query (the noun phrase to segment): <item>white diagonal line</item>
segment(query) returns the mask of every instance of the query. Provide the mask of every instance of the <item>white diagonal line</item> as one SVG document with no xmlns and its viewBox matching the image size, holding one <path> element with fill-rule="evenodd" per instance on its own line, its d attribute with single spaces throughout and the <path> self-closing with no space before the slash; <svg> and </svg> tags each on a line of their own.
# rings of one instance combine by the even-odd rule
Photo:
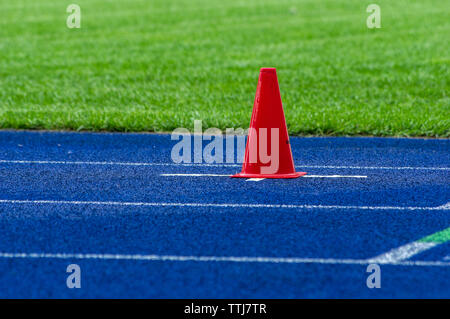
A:
<svg viewBox="0 0 450 319">
<path fill-rule="evenodd" d="M 387 263 L 403 261 L 408 259 L 415 255 L 434 247 L 440 243 L 430 242 L 412 242 L 405 245 L 393 249 L 388 252 L 375 257 L 370 259 L 371 262 L 376 263 Z"/>
<path fill-rule="evenodd" d="M 450 209 L 450 202 L 447 203 L 438 207 L 441 207 L 439 208 Z"/>
</svg>

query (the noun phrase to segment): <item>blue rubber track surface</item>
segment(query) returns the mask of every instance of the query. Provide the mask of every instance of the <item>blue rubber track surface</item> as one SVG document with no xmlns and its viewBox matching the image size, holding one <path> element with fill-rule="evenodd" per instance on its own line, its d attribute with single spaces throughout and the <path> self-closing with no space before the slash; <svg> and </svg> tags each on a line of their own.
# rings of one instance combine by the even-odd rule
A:
<svg viewBox="0 0 450 319">
<path fill-rule="evenodd" d="M 164 176 L 160 174 L 209 174 L 230 175 L 240 171 L 240 164 L 208 165 L 176 165 L 170 159 L 173 144 L 170 135 L 137 134 L 18 132 L 2 131 L 0 138 L 0 297 L 7 298 L 450 298 L 450 244 L 446 242 L 408 258 L 406 263 L 381 264 L 381 288 L 368 289 L 367 284 L 366 260 L 450 227 L 450 144 L 450 140 L 379 138 L 290 138 L 297 169 L 312 175 L 363 175 L 367 178 L 302 178 L 287 180 L 250 181 L 222 176 Z M 66 285 L 68 264 L 78 264 L 81 269 L 81 289 L 69 289 Z"/>
</svg>

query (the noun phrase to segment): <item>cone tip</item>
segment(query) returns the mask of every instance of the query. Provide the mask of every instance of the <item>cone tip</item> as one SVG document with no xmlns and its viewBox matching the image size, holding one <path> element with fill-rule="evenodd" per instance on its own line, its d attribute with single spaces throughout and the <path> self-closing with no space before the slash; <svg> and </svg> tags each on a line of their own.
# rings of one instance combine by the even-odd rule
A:
<svg viewBox="0 0 450 319">
<path fill-rule="evenodd" d="M 261 68 L 260 71 L 260 73 L 269 73 L 276 74 L 276 68 Z"/>
</svg>

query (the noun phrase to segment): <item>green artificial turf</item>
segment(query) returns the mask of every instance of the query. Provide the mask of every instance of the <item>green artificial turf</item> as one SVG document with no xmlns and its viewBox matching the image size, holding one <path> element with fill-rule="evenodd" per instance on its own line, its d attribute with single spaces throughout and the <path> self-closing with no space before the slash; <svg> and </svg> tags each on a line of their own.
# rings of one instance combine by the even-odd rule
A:
<svg viewBox="0 0 450 319">
<path fill-rule="evenodd" d="M 304 0 L 300 1 L 270 0 L 129 0 L 125 1 L 79 0 L 64 1 L 44 0 L 0 0 L 0 128 L 132 131 L 169 131 L 178 127 L 193 128 L 193 119 L 202 119 L 203 127 L 234 128 L 248 128 L 260 67 L 276 67 L 288 126 L 291 134 L 309 135 L 450 136 L 450 7 L 447 0 Z M 371 2 L 381 6 L 381 29 L 367 29 L 366 24 L 366 8 Z M 81 6 L 81 29 L 67 29 L 66 24 L 66 8 L 72 2 Z"/>
</svg>

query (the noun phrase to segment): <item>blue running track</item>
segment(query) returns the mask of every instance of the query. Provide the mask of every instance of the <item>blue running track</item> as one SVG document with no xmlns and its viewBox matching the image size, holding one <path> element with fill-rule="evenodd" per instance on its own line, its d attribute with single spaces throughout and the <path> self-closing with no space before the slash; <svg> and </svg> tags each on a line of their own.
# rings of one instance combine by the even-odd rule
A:
<svg viewBox="0 0 450 319">
<path fill-rule="evenodd" d="M 271 180 L 251 181 L 226 177 L 240 171 L 240 164 L 194 165 L 173 164 L 169 155 L 174 144 L 169 135 L 137 134 L 14 132 L 2 131 L 0 135 L 0 298 L 351 298 L 450 298 L 450 244 L 446 230 L 450 227 L 450 140 L 379 138 L 290 138 L 297 170 L 307 171 L 310 176 L 291 180 Z M 69 289 L 66 285 L 68 264 L 78 264 L 81 269 L 81 289 Z M 368 288 L 366 267 L 375 261 L 381 268 L 381 288 Z M 440 241 L 417 250 L 399 249 L 438 232 L 444 232 Z"/>
</svg>

